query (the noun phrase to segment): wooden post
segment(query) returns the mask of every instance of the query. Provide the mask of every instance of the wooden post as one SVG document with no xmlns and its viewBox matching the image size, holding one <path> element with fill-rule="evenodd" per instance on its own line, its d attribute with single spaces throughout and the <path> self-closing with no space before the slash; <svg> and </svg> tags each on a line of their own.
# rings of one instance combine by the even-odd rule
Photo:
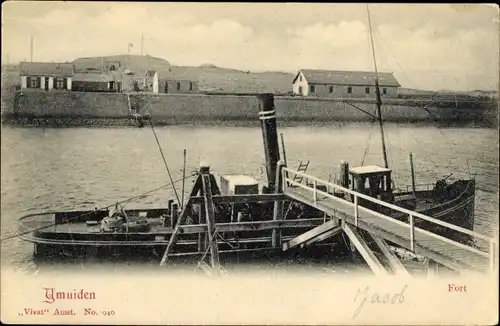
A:
<svg viewBox="0 0 500 326">
<path fill-rule="evenodd" d="M 200 253 L 204 253 L 206 249 L 205 245 L 204 234 L 205 233 L 198 233 L 198 252 Z M 202 222 L 202 214 L 203 206 L 204 205 L 200 204 L 198 206 L 198 224 L 201 224 Z"/>
<path fill-rule="evenodd" d="M 276 189 L 276 193 L 283 193 L 283 187 L 282 189 L 283 183 L 282 179 L 283 177 L 283 168 L 287 166 L 281 159 L 277 164 L 276 183 L 275 181 Z M 279 220 L 283 218 L 283 201 L 274 201 L 273 219 L 274 221 Z M 272 247 L 276 248 L 281 245 L 281 232 L 278 228 L 272 229 Z"/>
<path fill-rule="evenodd" d="M 414 218 L 412 214 L 409 215 L 410 227 L 410 249 L 413 253 L 415 251 L 414 244 Z"/>
<path fill-rule="evenodd" d="M 313 180 L 313 199 L 314 205 L 316 208 L 317 200 L 317 185 L 316 180 Z"/>
<path fill-rule="evenodd" d="M 439 268 L 438 264 L 430 258 L 426 257 L 427 263 L 427 277 L 432 278 L 432 277 L 436 277 L 438 276 Z"/>
<path fill-rule="evenodd" d="M 173 203 L 172 205 L 171 218 L 171 226 L 173 230 L 176 227 L 178 218 L 178 205 L 177 203 Z"/>
<path fill-rule="evenodd" d="M 355 225 L 357 228 L 358 224 L 358 199 L 357 195 L 354 195 L 354 209 Z"/>
<path fill-rule="evenodd" d="M 170 199 L 168 201 L 168 211 L 170 216 L 171 224 L 170 222 L 171 226 L 173 224 L 172 221 L 172 206 L 174 202 L 174 200 Z M 164 221 L 164 226 L 168 226 L 166 224 L 166 221 Z"/>
<path fill-rule="evenodd" d="M 204 197 L 205 215 L 207 226 L 207 235 L 209 243 L 210 251 L 210 257 L 211 267 L 218 270 L 220 267 L 217 239 L 214 233 L 215 229 L 215 225 L 214 208 L 210 180 L 209 167 L 205 167 L 205 169 L 202 169 L 202 181 Z"/>
<path fill-rule="evenodd" d="M 186 176 L 185 178 L 186 172 L 186 149 L 184 149 L 183 152 L 183 172 L 182 187 L 181 200 L 181 204 L 180 202 L 181 207 L 184 206 L 184 198 L 185 186 L 185 182 Z"/>
<path fill-rule="evenodd" d="M 413 156 L 411 152 L 409 155 L 410 161 L 411 177 L 412 185 L 412 189 L 413 197 L 416 197 L 415 190 L 416 192 L 415 181 L 414 167 L 413 162 Z"/>
<path fill-rule="evenodd" d="M 341 186 L 345 188 L 349 188 L 349 165 L 347 162 L 343 161 L 341 161 L 340 174 L 340 182 Z"/>
</svg>

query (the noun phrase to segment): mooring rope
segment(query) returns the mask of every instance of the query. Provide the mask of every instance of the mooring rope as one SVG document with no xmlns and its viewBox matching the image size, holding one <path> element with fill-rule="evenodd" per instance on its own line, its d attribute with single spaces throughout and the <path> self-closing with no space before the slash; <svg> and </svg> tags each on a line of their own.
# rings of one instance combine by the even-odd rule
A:
<svg viewBox="0 0 500 326">
<path fill-rule="evenodd" d="M 113 204 L 102 207 L 99 209 L 106 209 L 111 207 L 117 204 L 122 204 L 134 199 L 139 198 L 144 196 L 162 189 L 170 187 L 174 184 L 190 178 L 197 175 L 194 173 L 190 175 L 180 179 L 176 180 L 171 183 L 167 184 L 161 186 L 147 191 L 138 195 L 133 196 L 127 199 L 113 203 Z M 38 228 L 33 229 L 29 231 L 19 233 L 18 231 L 15 235 L 8 236 L 0 239 L 0 243 L 1 242 L 21 236 L 32 232 L 37 231 L 54 226 L 57 223 L 54 223 Z M 75 220 L 84 216 L 90 215 L 96 213 L 93 211 L 84 213 L 75 217 L 71 218 L 67 220 L 69 222 Z"/>
</svg>

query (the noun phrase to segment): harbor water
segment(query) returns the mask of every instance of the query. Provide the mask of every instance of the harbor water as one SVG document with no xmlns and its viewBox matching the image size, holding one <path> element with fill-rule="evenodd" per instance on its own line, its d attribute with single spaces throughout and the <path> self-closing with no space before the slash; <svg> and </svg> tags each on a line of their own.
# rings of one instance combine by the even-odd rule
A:
<svg viewBox="0 0 500 326">
<path fill-rule="evenodd" d="M 4 126 L 1 131 L 1 239 L 16 234 L 17 220 L 24 215 L 37 212 L 90 209 L 106 206 L 169 183 L 169 179 L 151 128 L 17 128 Z M 491 235 L 498 227 L 498 132 L 494 129 L 470 128 L 440 128 L 433 126 L 398 124 L 386 124 L 385 131 L 390 166 L 394 171 L 395 187 L 402 188 L 410 184 L 409 152 L 413 153 L 417 184 L 428 184 L 452 174 L 448 181 L 476 175 L 476 198 L 475 231 Z M 262 133 L 259 127 L 205 126 L 171 126 L 155 128 L 174 180 L 182 178 L 183 149 L 187 150 L 187 176 L 197 170 L 200 162 L 208 163 L 215 174 L 250 174 L 257 178 L 265 177 Z M 324 179 L 333 179 L 339 174 L 340 160 L 346 160 L 353 166 L 361 164 L 383 164 L 378 124 L 359 123 L 281 127 L 278 120 L 278 131 L 284 136 L 288 166 L 295 169 L 302 160 L 310 160 L 308 173 Z M 18 238 L 2 241 L 1 254 L 2 265 L 30 272 L 37 269 L 32 257 L 33 245 Z M 175 198 L 172 189 L 165 189 L 127 202 L 126 208 L 138 207 L 165 206 L 169 198 Z M 299 268 L 311 270 L 329 268 L 333 271 L 367 269 L 363 264 L 346 262 L 340 267 L 303 263 Z M 277 263 L 265 266 L 266 271 L 284 268 Z M 186 194 L 192 184 L 192 178 L 186 181 Z M 56 268 L 62 264 L 55 260 L 52 265 Z M 181 183 L 176 183 L 177 191 L 181 191 Z"/>
</svg>

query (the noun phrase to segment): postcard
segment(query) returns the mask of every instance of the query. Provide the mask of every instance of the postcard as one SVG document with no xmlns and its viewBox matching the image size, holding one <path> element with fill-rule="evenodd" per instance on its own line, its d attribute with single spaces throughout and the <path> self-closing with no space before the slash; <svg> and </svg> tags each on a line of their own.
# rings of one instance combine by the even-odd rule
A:
<svg viewBox="0 0 500 326">
<path fill-rule="evenodd" d="M 396 325 L 489 325 L 498 323 L 498 179 L 499 7 L 485 4 L 420 4 L 81 2 L 9 1 L 2 4 L 1 251 L 1 322 L 16 324 L 115 324 Z"/>
</svg>

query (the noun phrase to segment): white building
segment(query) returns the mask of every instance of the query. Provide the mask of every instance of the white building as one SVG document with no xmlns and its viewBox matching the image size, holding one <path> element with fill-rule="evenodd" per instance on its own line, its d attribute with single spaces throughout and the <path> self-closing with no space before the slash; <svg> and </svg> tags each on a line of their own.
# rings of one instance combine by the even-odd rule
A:
<svg viewBox="0 0 500 326">
<path fill-rule="evenodd" d="M 159 91 L 159 84 L 158 75 L 157 71 L 149 70 L 145 73 L 144 80 L 144 89 L 156 93 L 160 92 Z"/>
<path fill-rule="evenodd" d="M 344 98 L 349 97 L 375 97 L 375 72 L 347 71 L 334 71 L 320 70 L 302 69 L 297 74 L 293 81 L 293 93 L 298 95 L 307 96 L 330 97 Z M 398 88 L 401 86 L 392 73 L 378 73 L 380 92 L 382 97 L 387 97 L 396 98 L 398 93 Z"/>
<path fill-rule="evenodd" d="M 72 79 L 74 72 L 73 64 L 69 63 L 58 63 L 36 62 L 21 62 L 20 65 L 21 89 L 39 89 L 48 91 L 54 89 L 67 90 L 71 90 L 72 84 Z"/>
</svg>

